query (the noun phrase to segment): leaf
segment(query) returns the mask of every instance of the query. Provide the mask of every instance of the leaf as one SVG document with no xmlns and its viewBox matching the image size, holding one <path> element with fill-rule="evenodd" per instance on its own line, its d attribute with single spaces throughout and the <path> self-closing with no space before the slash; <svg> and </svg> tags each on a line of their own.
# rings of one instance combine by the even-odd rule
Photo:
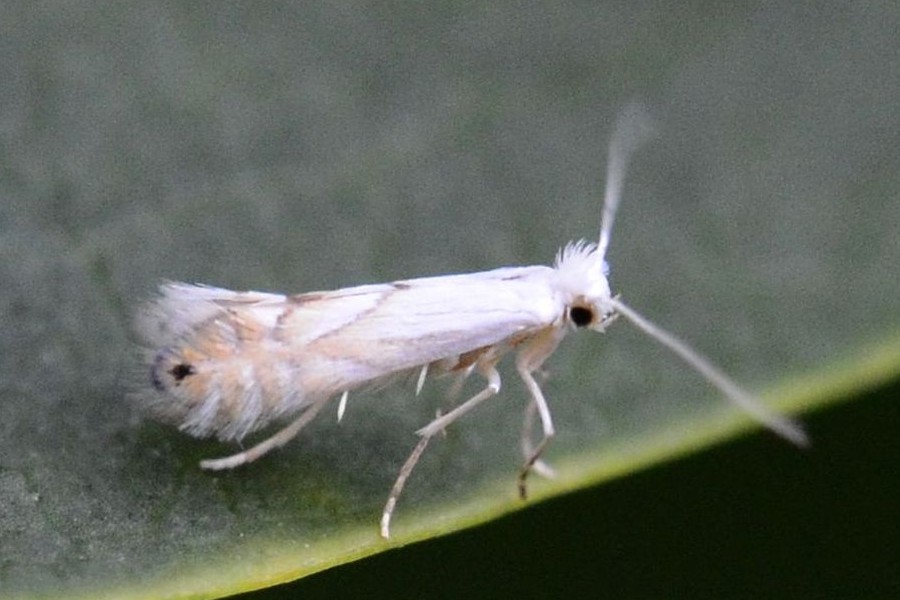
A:
<svg viewBox="0 0 900 600">
<path fill-rule="evenodd" d="M 549 362 L 545 390 L 560 434 L 546 456 L 560 474 L 552 481 L 534 478 L 528 503 L 516 499 L 515 483 L 524 391 L 507 367 L 501 394 L 432 444 L 398 505 L 391 542 L 377 538 L 377 521 L 396 471 L 416 441 L 414 430 L 452 402 L 449 382 L 430 380 L 422 397 L 414 398 L 414 382 L 352 397 L 343 423 L 325 413 L 292 444 L 255 464 L 223 475 L 202 472 L 198 460 L 234 452 L 233 446 L 195 440 L 145 420 L 124 396 L 143 376 L 132 372 L 129 314 L 161 278 L 294 292 L 517 264 L 548 264 L 562 243 L 596 235 L 606 140 L 617 111 L 635 94 L 646 100 L 659 124 L 659 137 L 635 156 L 610 252 L 614 287 L 636 307 L 686 339 L 776 406 L 801 413 L 852 397 L 898 374 L 898 210 L 895 14 L 859 13 L 827 4 L 808 16 L 800 7 L 732 8 L 711 18 L 705 5 L 617 9 L 562 5 L 554 18 L 538 5 L 492 15 L 465 5 L 413 14 L 403 6 L 328 8 L 125 5 L 104 9 L 23 7 L 4 39 L 11 49 L 0 68 L 6 86 L 0 212 L 0 591 L 4 597 L 219 597 L 283 582 L 409 543 L 440 536 L 734 437 L 750 426 L 677 361 L 622 323 L 603 336 L 572 335 Z"/>
</svg>

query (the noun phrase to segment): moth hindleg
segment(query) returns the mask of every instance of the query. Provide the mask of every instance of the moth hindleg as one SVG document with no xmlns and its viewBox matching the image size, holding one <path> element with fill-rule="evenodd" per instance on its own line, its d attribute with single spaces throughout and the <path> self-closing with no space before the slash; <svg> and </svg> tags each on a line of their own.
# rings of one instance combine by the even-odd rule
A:
<svg viewBox="0 0 900 600">
<path fill-rule="evenodd" d="M 397 501 L 409 476 L 416 465 L 432 437 L 440 433 L 450 424 L 485 400 L 495 395 L 499 392 L 501 384 L 500 376 L 495 366 L 496 360 L 484 365 L 480 369 L 488 381 L 487 386 L 479 392 L 449 412 L 436 418 L 416 433 L 421 436 L 419 441 L 399 472 L 396 481 L 392 487 L 382 515 L 380 533 L 383 538 L 387 539 L 390 535 L 390 521 Z"/>
<path fill-rule="evenodd" d="M 273 435 L 245 451 L 222 458 L 202 460 L 200 464 L 201 468 L 212 470 L 221 470 L 234 468 L 254 461 L 274 449 L 283 445 L 295 437 L 304 426 L 309 423 L 330 399 L 330 397 L 325 397 L 316 401 L 303 411 L 301 415 L 288 425 Z"/>
</svg>

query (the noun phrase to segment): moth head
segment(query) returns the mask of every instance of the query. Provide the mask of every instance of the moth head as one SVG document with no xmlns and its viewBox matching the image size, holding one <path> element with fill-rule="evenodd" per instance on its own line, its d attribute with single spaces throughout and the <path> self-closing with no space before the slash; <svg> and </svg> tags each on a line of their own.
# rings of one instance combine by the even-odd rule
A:
<svg viewBox="0 0 900 600">
<path fill-rule="evenodd" d="M 634 104 L 626 108 L 618 120 L 610 141 L 605 189 L 599 238 L 596 244 L 583 241 L 569 244 L 558 255 L 556 265 L 560 280 L 560 287 L 568 293 L 566 320 L 576 327 L 602 331 L 617 316 L 616 303 L 612 296 L 608 280 L 609 270 L 606 257 L 617 210 L 620 202 L 627 163 L 633 152 L 650 136 L 652 129 L 649 117 L 641 106 Z"/>
<path fill-rule="evenodd" d="M 615 316 L 615 310 L 611 303 L 612 296 L 608 278 L 609 269 L 607 263 L 598 257 L 596 245 L 585 241 L 570 243 L 560 251 L 555 264 L 558 280 L 556 284 L 565 297 L 566 313 L 563 318 L 575 328 L 586 328 L 602 332 Z"/>
<path fill-rule="evenodd" d="M 633 105 L 624 111 L 618 122 L 610 143 L 606 185 L 599 238 L 596 244 L 581 241 L 569 244 L 558 253 L 555 267 L 557 274 L 557 290 L 564 295 L 565 312 L 564 321 L 575 327 L 603 331 L 610 322 L 620 315 L 650 337 L 671 350 L 720 391 L 733 403 L 744 410 L 773 431 L 797 445 L 804 446 L 809 442 L 803 430 L 790 420 L 770 410 L 742 389 L 706 359 L 668 332 L 651 322 L 619 299 L 612 296 L 608 280 L 609 269 L 605 260 L 621 195 L 626 167 L 629 157 L 652 131 L 649 119 L 639 106 Z"/>
</svg>

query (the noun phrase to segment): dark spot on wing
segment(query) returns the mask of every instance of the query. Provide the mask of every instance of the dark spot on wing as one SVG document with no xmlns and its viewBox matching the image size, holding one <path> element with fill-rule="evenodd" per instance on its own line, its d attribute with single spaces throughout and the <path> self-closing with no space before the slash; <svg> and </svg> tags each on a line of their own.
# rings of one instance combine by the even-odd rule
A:
<svg viewBox="0 0 900 600">
<path fill-rule="evenodd" d="M 306 303 L 319 301 L 326 297 L 326 294 L 319 292 L 311 292 L 307 293 L 297 294 L 287 297 L 292 303 L 300 305 Z"/>
<path fill-rule="evenodd" d="M 195 367 L 187 363 L 179 363 L 169 370 L 169 372 L 175 380 L 177 385 L 187 377 L 196 373 Z"/>
<path fill-rule="evenodd" d="M 294 305 L 288 305 L 284 310 L 279 316 L 276 321 L 276 332 L 281 331 L 284 325 L 287 321 L 293 315 L 294 309 Z"/>
<path fill-rule="evenodd" d="M 173 354 L 168 347 L 158 353 L 150 370 L 150 379 L 153 386 L 158 391 L 165 392 L 169 387 L 170 382 L 167 377 L 163 376 L 163 372 L 167 374 L 174 380 L 174 385 L 177 386 L 187 377 L 196 373 L 196 369 L 192 364 L 185 362 L 178 362 L 169 368 L 166 368 L 172 364 Z"/>
</svg>

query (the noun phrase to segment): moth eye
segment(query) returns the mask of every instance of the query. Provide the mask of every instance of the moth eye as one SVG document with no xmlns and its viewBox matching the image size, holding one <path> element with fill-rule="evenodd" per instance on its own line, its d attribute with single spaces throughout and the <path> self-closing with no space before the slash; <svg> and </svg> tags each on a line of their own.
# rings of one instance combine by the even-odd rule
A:
<svg viewBox="0 0 900 600">
<path fill-rule="evenodd" d="M 594 319 L 594 313 L 592 309 L 579 306 L 575 306 L 570 309 L 569 314 L 570 320 L 578 327 L 584 327 L 590 325 Z"/>
</svg>

